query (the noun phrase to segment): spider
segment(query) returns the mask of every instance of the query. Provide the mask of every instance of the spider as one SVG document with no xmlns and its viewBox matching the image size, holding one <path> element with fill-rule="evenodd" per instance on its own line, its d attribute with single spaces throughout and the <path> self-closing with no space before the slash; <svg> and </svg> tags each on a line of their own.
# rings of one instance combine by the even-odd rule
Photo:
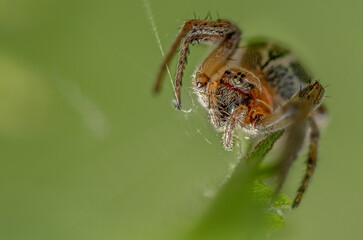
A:
<svg viewBox="0 0 363 240">
<path fill-rule="evenodd" d="M 305 137 L 309 132 L 309 150 L 305 174 L 292 205 L 293 208 L 298 206 L 311 178 L 317 163 L 317 154 L 319 135 L 319 129 L 316 118 L 326 116 L 325 108 L 321 104 L 325 92 L 323 86 L 317 81 L 311 82 L 309 76 L 296 57 L 287 49 L 277 44 L 263 40 L 255 40 L 243 47 L 239 47 L 242 31 L 231 21 L 223 19 L 211 20 L 203 19 L 194 19 L 185 22 L 162 63 L 157 77 L 154 90 L 159 92 L 165 69 L 180 45 L 180 49 L 175 78 L 175 100 L 177 109 L 181 109 L 180 93 L 184 68 L 186 64 L 190 44 L 201 43 L 215 43 L 216 47 L 195 71 L 193 78 L 193 87 L 200 103 L 208 112 L 212 123 L 217 130 L 223 133 L 223 145 L 226 150 L 231 150 L 233 143 L 233 135 L 236 128 L 241 128 L 246 134 L 253 135 L 265 134 L 287 128 L 287 141 L 278 165 L 279 174 L 277 192 L 281 188 L 291 164 L 296 158 L 299 151 L 302 147 Z"/>
</svg>

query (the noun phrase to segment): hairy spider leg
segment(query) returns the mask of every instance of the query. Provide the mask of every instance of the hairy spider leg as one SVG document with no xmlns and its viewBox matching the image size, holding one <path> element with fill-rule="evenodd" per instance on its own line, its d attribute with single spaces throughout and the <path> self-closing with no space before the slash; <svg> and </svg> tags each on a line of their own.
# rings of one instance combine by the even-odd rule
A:
<svg viewBox="0 0 363 240">
<path fill-rule="evenodd" d="M 299 109 L 299 114 L 293 115 L 293 120 L 291 125 L 287 129 L 287 136 L 284 149 L 283 150 L 278 163 L 277 166 L 278 177 L 277 182 L 277 186 L 275 190 L 275 198 L 280 191 L 286 178 L 290 168 L 292 164 L 297 158 L 298 154 L 302 147 L 305 138 L 306 132 L 308 125 L 307 117 L 309 113 L 308 107 L 305 103 L 297 104 L 297 106 L 300 110 Z"/>
<path fill-rule="evenodd" d="M 318 108 L 324 95 L 324 89 L 319 82 L 315 82 L 310 84 L 298 92 L 287 102 L 279 109 L 260 121 L 257 126 L 259 130 L 276 131 L 288 127 L 286 144 L 276 168 L 278 172 L 278 180 L 277 187 L 275 191 L 275 197 L 280 190 L 286 178 L 289 169 L 292 163 L 297 157 L 297 155 L 301 148 L 305 137 L 306 130 L 309 125 L 309 119 L 312 132 L 310 138 L 310 144 L 308 164 L 305 177 L 304 178 L 293 205 L 294 208 L 298 205 L 311 177 L 316 164 L 318 133 L 317 126 L 313 118 L 308 116 Z"/>
<path fill-rule="evenodd" d="M 217 71 L 226 63 L 228 59 L 236 50 L 240 40 L 241 32 L 238 27 L 229 21 L 220 19 L 218 20 L 199 20 L 192 20 L 185 22 L 175 41 L 163 61 L 156 80 L 155 91 L 158 91 L 167 65 L 175 53 L 178 46 L 180 45 L 180 49 L 175 80 L 175 93 L 176 107 L 181 110 L 180 90 L 184 69 L 187 59 L 187 55 L 189 51 L 189 45 L 196 42 L 197 43 L 209 41 L 214 42 L 220 42 L 216 48 L 199 67 L 196 72 L 196 84 L 204 86 Z"/>
<path fill-rule="evenodd" d="M 262 119 L 256 124 L 256 128 L 261 131 L 276 131 L 286 127 L 294 121 L 292 121 L 302 114 L 305 107 L 307 111 L 307 115 L 318 108 L 321 103 L 323 97 L 325 92 L 323 86 L 319 82 L 315 81 L 314 83 L 308 85 L 293 96 L 282 106 L 272 113 L 266 116 Z"/>
<path fill-rule="evenodd" d="M 311 179 L 317 164 L 317 156 L 319 137 L 319 129 L 316 122 L 314 118 L 310 118 L 311 123 L 310 125 L 311 133 L 310 131 L 309 141 L 310 139 L 309 147 L 309 151 L 308 155 L 306 171 L 304 177 L 298 190 L 295 198 L 292 205 L 292 208 L 296 208 L 300 203 L 304 193 Z"/>
</svg>

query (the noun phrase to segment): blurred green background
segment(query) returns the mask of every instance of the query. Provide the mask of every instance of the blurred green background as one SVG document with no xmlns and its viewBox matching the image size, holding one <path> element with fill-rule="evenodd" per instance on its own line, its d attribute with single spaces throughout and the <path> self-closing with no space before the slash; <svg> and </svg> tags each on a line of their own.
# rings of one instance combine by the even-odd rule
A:
<svg viewBox="0 0 363 240">
<path fill-rule="evenodd" d="M 207 208 L 207 204 L 239 154 L 224 151 L 220 143 L 221 139 L 208 121 L 192 93 L 190 77 L 198 63 L 206 56 L 209 47 L 192 47 L 184 81 L 183 96 L 184 108 L 193 110 L 189 113 L 174 110 L 172 103 L 172 90 L 168 79 L 164 82 L 162 95 L 155 97 L 151 92 L 153 81 L 162 58 L 143 1 L 104 1 L 0 0 L 0 215 L 0 239 L 141 239 L 176 239 L 193 226 Z M 169 47 L 183 21 L 192 18 L 194 13 L 203 17 L 211 10 L 212 15 L 233 20 L 243 29 L 245 37 L 266 36 L 286 42 L 296 51 L 324 85 L 329 85 L 325 101 L 330 113 L 330 122 L 322 137 L 318 167 L 313 180 L 299 208 L 286 214 L 286 226 L 272 235 L 272 239 L 361 239 L 363 218 L 362 139 L 362 99 L 363 81 L 361 72 L 363 51 L 362 13 L 363 3 L 357 0 L 335 1 L 288 1 L 229 1 L 159 1 L 149 0 L 164 50 Z M 294 164 L 283 192 L 293 196 L 304 170 L 303 158 Z M 175 61 L 170 65 L 173 73 Z"/>
</svg>

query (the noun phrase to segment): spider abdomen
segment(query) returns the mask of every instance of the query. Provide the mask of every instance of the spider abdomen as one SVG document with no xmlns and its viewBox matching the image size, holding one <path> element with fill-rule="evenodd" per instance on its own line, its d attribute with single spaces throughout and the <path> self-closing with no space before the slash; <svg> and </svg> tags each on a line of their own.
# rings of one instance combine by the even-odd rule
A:
<svg viewBox="0 0 363 240">
<path fill-rule="evenodd" d="M 261 41 L 255 43 L 249 44 L 242 57 L 241 65 L 259 73 L 263 76 L 266 83 L 274 92 L 274 94 L 282 98 L 282 100 L 288 100 L 300 89 L 304 87 L 311 79 L 307 71 L 293 53 L 289 50 L 275 43 L 269 43 L 266 41 Z"/>
</svg>

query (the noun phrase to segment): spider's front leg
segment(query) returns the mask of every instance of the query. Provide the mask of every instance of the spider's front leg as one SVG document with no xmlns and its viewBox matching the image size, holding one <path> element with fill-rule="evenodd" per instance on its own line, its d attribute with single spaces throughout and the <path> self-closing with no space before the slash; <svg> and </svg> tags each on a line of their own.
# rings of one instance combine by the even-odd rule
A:
<svg viewBox="0 0 363 240">
<path fill-rule="evenodd" d="M 158 91 L 167 65 L 170 61 L 179 45 L 180 45 L 180 49 L 175 81 L 175 93 L 176 107 L 181 110 L 180 89 L 182 82 L 183 73 L 186 62 L 190 44 L 194 43 L 207 42 L 205 41 L 220 42 L 217 47 L 206 59 L 199 67 L 196 72 L 195 83 L 197 88 L 204 87 L 209 82 L 211 78 L 227 61 L 230 56 L 235 52 L 239 42 L 241 34 L 241 32 L 237 26 L 227 20 L 220 19 L 215 21 L 209 20 L 192 20 L 185 22 L 175 41 L 164 59 L 162 63 L 156 80 L 155 91 Z"/>
</svg>

